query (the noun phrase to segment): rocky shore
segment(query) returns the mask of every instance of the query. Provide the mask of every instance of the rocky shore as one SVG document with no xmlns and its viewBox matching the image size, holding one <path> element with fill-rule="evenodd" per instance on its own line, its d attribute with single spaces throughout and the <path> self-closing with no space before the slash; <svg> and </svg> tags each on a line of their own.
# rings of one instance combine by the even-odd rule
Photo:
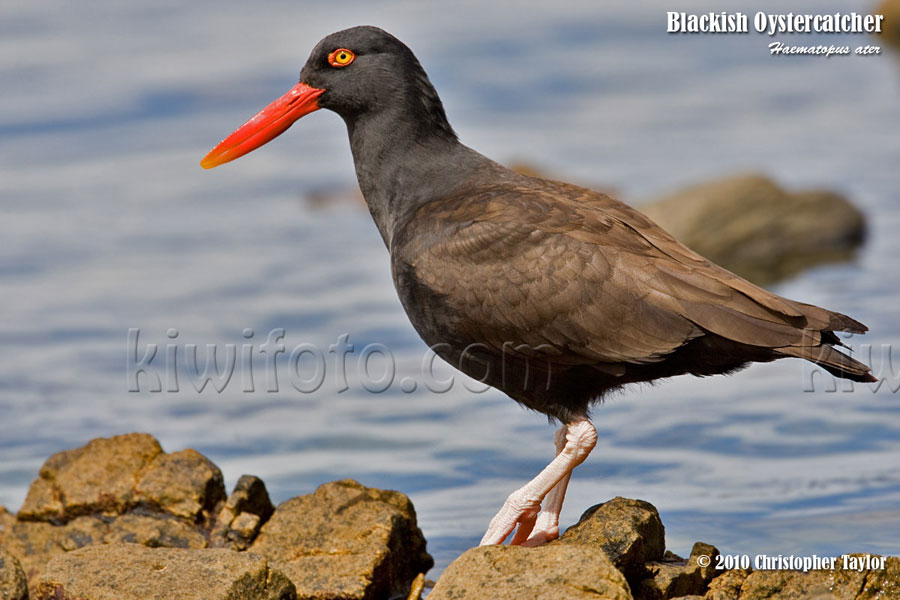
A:
<svg viewBox="0 0 900 600">
<path fill-rule="evenodd" d="M 52 455 L 45 463 L 16 516 L 0 507 L 0 600 L 263 599 L 369 600 L 422 597 L 426 572 L 433 566 L 410 499 L 398 492 L 369 488 L 348 479 L 324 484 L 311 494 L 294 497 L 274 508 L 262 480 L 244 474 L 228 495 L 219 469 L 203 455 L 191 449 L 166 454 L 151 435 L 134 433 L 93 440 L 84 446 Z M 538 548 L 499 546 L 471 548 L 448 567 L 428 595 L 429 600 L 496 598 L 655 600 L 681 599 L 732 600 L 790 599 L 829 600 L 900 599 L 900 558 L 871 561 L 860 569 L 794 570 L 787 571 L 715 570 L 718 549 L 698 541 L 686 559 L 665 550 L 664 527 L 655 508 L 644 501 L 617 498 L 591 508 L 559 539 Z"/>
</svg>

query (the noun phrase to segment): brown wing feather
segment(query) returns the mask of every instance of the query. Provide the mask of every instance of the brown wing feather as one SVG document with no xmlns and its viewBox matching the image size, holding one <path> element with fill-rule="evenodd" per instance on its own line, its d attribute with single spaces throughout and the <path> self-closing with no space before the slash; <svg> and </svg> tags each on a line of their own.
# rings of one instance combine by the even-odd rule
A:
<svg viewBox="0 0 900 600">
<path fill-rule="evenodd" d="M 684 246 L 636 210 L 605 195 L 564 183 L 528 178 L 520 185 L 488 185 L 424 205 L 414 216 L 416 236 L 400 234 L 393 242 L 392 257 L 409 265 L 420 282 L 446 301 L 459 318 L 452 324 L 456 337 L 500 349 L 507 342 L 526 344 L 564 364 L 650 364 L 660 362 L 692 340 L 712 334 L 744 346 L 771 350 L 771 355 L 749 354 L 747 360 L 769 360 L 782 356 L 797 356 L 825 364 L 848 376 L 869 377 L 867 367 L 836 351 L 818 351 L 838 341 L 831 331 L 865 332 L 865 326 L 844 315 L 777 296 L 714 264 Z M 434 326 L 433 335 L 441 334 L 447 323 Z"/>
</svg>

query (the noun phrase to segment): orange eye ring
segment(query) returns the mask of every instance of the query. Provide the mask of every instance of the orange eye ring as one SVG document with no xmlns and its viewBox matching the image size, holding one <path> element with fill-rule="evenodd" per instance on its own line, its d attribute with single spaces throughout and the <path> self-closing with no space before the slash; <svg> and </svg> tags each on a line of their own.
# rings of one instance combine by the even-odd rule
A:
<svg viewBox="0 0 900 600">
<path fill-rule="evenodd" d="M 340 48 L 335 50 L 328 55 L 328 61 L 331 66 L 339 68 L 345 67 L 352 63 L 356 56 L 352 51 L 344 48 Z"/>
</svg>

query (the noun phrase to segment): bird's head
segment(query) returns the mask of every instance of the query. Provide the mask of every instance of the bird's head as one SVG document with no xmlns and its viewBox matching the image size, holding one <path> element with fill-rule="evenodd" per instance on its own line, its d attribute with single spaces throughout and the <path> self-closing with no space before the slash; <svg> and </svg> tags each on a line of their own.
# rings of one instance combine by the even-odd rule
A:
<svg viewBox="0 0 900 600">
<path fill-rule="evenodd" d="M 440 100 L 418 61 L 409 48 L 390 34 L 376 27 L 360 26 L 330 34 L 317 44 L 300 73 L 299 83 L 258 113 L 221 142 L 200 162 L 203 167 L 209 169 L 233 160 L 261 146 L 281 134 L 302 116 L 321 108 L 332 110 L 349 122 L 363 115 L 373 115 L 390 108 L 405 110 L 408 118 L 423 122 L 429 121 L 449 135 L 455 137 L 447 122 Z"/>
</svg>

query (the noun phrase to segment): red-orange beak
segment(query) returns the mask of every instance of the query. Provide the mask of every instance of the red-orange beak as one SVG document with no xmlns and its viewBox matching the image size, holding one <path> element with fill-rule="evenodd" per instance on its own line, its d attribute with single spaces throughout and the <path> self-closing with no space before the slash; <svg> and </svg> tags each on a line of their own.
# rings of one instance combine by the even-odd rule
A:
<svg viewBox="0 0 900 600">
<path fill-rule="evenodd" d="M 205 156 L 201 162 L 202 168 L 209 169 L 231 161 L 248 153 L 270 141 L 284 132 L 297 120 L 303 116 L 320 108 L 316 99 L 326 90 L 311 87 L 303 83 L 298 83 L 292 89 L 259 112 L 222 141 Z"/>
</svg>

